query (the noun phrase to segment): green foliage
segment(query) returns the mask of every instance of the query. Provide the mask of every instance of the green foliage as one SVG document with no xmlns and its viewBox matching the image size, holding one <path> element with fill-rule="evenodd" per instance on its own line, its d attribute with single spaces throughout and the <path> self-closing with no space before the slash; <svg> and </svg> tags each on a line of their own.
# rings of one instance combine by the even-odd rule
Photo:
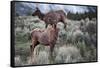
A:
<svg viewBox="0 0 100 68">
<path fill-rule="evenodd" d="M 73 13 L 69 12 L 67 16 L 69 20 L 70 19 L 75 20 L 79 20 L 87 18 L 92 19 L 93 18 L 97 18 L 97 12 L 91 12 L 79 13 Z"/>
<path fill-rule="evenodd" d="M 21 61 L 24 65 L 26 63 L 28 55 L 29 57 L 30 55 L 30 47 L 29 49 L 30 43 L 25 43 L 24 41 L 24 43 L 20 41 L 21 42 L 16 42 L 15 45 L 16 43 L 15 48 L 15 57 L 16 55 L 20 56 Z"/>
<path fill-rule="evenodd" d="M 32 65 L 37 64 L 50 64 L 55 63 L 53 64 L 58 63 L 70 63 L 79 62 L 96 61 L 97 59 L 97 49 L 93 43 L 92 43 L 88 41 L 95 40 L 96 38 L 96 26 L 95 28 L 96 24 L 96 19 L 91 20 L 88 18 L 87 17 L 84 21 L 84 19 L 80 20 L 74 19 L 76 20 L 69 20 L 68 18 L 67 23 L 66 32 L 63 28 L 63 25 L 60 23 L 58 26 L 59 29 L 60 27 L 59 35 L 55 46 L 54 48 L 53 55 L 53 56 L 50 60 L 50 48 L 49 46 L 45 46 L 41 44 L 40 44 L 35 47 L 34 54 L 34 64 Z M 45 23 L 43 21 L 39 20 L 39 18 L 38 17 L 28 16 L 18 16 L 16 17 L 15 18 L 15 63 L 17 66 L 20 65 L 30 65 L 31 61 L 30 56 L 30 45 L 32 44 L 30 40 L 29 41 L 30 33 L 31 31 L 36 28 L 44 29 L 45 27 Z M 92 25 L 93 26 L 89 26 L 87 32 L 85 29 L 84 32 L 79 28 L 82 27 L 84 29 L 88 27 L 85 25 L 89 25 L 92 21 Z M 91 30 L 93 32 L 90 32 L 90 28 L 90 27 L 94 30 Z M 78 14 L 75 16 L 79 17 Z M 51 60 L 52 58 L 53 60 L 53 61 Z M 74 17 L 73 15 L 72 17 Z"/>
<path fill-rule="evenodd" d="M 81 58 L 80 52 L 77 47 L 73 46 L 69 45 L 71 46 L 64 46 L 59 48 L 58 51 L 57 55 L 55 59 L 55 62 L 58 63 L 70 63 L 77 62 L 81 61 L 82 57 Z"/>
<path fill-rule="evenodd" d="M 96 61 L 96 56 L 97 58 L 96 53 L 96 48 L 95 47 L 90 45 L 91 46 L 87 46 L 84 41 L 83 42 L 79 42 L 75 44 L 74 45 L 78 47 L 80 49 L 80 53 L 83 58 L 83 62 L 90 61 Z"/>
</svg>

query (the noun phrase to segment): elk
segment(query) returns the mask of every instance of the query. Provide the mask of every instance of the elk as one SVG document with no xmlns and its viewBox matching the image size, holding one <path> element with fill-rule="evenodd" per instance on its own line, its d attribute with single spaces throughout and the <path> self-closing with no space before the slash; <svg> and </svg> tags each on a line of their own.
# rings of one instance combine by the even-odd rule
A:
<svg viewBox="0 0 100 68">
<path fill-rule="evenodd" d="M 38 16 L 39 18 L 40 19 L 44 21 L 46 25 L 45 28 L 47 28 L 48 24 L 52 24 L 51 25 L 59 23 L 57 22 L 62 22 L 64 25 L 64 29 L 66 29 L 66 23 L 67 25 L 66 20 L 67 17 L 63 10 L 53 11 L 51 11 L 46 14 L 41 13 L 41 12 L 37 7 L 36 10 L 32 15 L 33 16 Z"/>
<path fill-rule="evenodd" d="M 33 57 L 35 47 L 39 44 L 43 44 L 45 46 L 50 46 L 50 56 L 53 57 L 52 53 L 55 45 L 56 43 L 56 42 L 58 35 L 59 30 L 56 26 L 55 24 L 51 25 L 47 25 L 49 26 L 45 29 L 43 29 L 35 28 L 31 33 L 32 45 L 30 45 L 31 55 L 31 60 L 33 60 L 34 55 Z M 31 62 L 34 63 L 33 61 Z"/>
</svg>

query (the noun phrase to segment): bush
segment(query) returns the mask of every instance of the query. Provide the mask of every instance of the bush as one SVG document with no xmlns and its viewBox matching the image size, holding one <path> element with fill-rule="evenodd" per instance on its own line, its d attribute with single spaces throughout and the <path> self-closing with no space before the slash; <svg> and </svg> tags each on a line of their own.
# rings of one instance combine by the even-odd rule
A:
<svg viewBox="0 0 100 68">
<path fill-rule="evenodd" d="M 43 46 L 44 45 L 40 45 L 36 46 L 36 48 L 34 50 L 34 63 L 37 64 L 49 64 L 49 47 Z"/>
<path fill-rule="evenodd" d="M 55 59 L 56 64 L 57 63 L 69 63 L 82 61 L 80 60 L 82 59 L 79 51 L 78 48 L 77 48 L 73 46 L 64 46 L 59 48 L 56 58 Z"/>
<path fill-rule="evenodd" d="M 38 55 L 34 55 L 34 63 L 37 64 L 49 64 L 49 56 L 47 52 L 45 51 L 40 51 Z"/>
<path fill-rule="evenodd" d="M 84 36 L 84 35 L 82 31 L 80 30 L 75 30 L 77 31 L 73 32 L 72 38 L 73 42 L 77 43 L 79 41 L 83 41 L 84 39 L 83 40 Z"/>
<path fill-rule="evenodd" d="M 45 46 L 40 44 L 35 47 L 34 52 L 34 64 L 32 65 L 38 64 L 36 65 L 41 64 L 50 64 L 55 63 L 53 64 L 58 63 L 68 63 L 81 62 L 94 61 L 98 60 L 96 59 L 97 57 L 97 51 L 96 44 L 97 46 L 96 26 L 97 22 L 96 24 L 96 20 L 95 18 L 91 20 L 87 17 L 85 20 L 85 18 L 80 20 L 81 21 L 77 20 L 76 21 L 74 20 L 67 20 L 66 18 L 67 22 L 67 26 L 65 31 L 64 28 L 62 27 L 64 27 L 63 23 L 60 23 L 60 21 L 57 25 L 58 28 L 60 28 L 59 35 L 56 43 L 54 49 L 53 53 L 53 57 L 54 61 L 53 62 L 50 58 L 49 60 L 50 54 L 49 56 L 50 51 L 50 47 L 49 46 Z M 29 65 L 31 64 L 30 53 L 30 45 L 32 44 L 29 39 L 30 35 L 30 33 L 33 29 L 38 28 L 45 28 L 45 23 L 43 21 L 39 20 L 39 19 L 36 15 L 35 17 L 31 16 L 19 16 L 15 17 L 15 53 L 16 59 L 15 57 L 16 62 L 15 60 L 16 65 Z M 21 57 L 17 57 L 17 55 L 19 56 Z M 72 45 L 69 45 L 70 44 Z M 63 46 L 64 45 L 66 46 Z"/>
<path fill-rule="evenodd" d="M 87 46 L 84 41 L 82 42 L 78 42 L 77 44 L 73 44 L 79 48 L 81 56 L 82 56 L 83 60 L 82 59 L 83 62 L 96 61 L 97 54 L 96 51 L 95 47 L 90 45 L 91 46 Z"/>
<path fill-rule="evenodd" d="M 15 62 L 15 66 L 22 66 L 23 64 L 22 60 L 21 60 L 20 56 L 17 56 L 14 58 Z"/>
<path fill-rule="evenodd" d="M 92 21 L 89 22 L 91 23 L 88 23 L 86 27 L 86 31 L 91 35 L 92 35 L 97 32 L 96 29 L 97 28 L 96 23 L 95 23 Z"/>
</svg>

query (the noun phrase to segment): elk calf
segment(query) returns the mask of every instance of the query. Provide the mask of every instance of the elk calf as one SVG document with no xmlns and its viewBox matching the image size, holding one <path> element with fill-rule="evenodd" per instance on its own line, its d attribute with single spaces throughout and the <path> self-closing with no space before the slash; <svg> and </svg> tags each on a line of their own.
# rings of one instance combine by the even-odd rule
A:
<svg viewBox="0 0 100 68">
<path fill-rule="evenodd" d="M 52 58 L 52 54 L 54 47 L 55 46 L 58 35 L 59 29 L 55 27 L 57 26 L 54 24 L 52 25 L 47 25 L 49 26 L 45 29 L 41 29 L 37 28 L 33 30 L 31 34 L 32 44 L 30 47 L 31 51 L 31 59 L 33 60 L 34 48 L 39 44 L 43 44 L 45 46 L 50 46 L 50 54 Z M 34 63 L 35 62 L 33 62 L 33 63 Z"/>
</svg>

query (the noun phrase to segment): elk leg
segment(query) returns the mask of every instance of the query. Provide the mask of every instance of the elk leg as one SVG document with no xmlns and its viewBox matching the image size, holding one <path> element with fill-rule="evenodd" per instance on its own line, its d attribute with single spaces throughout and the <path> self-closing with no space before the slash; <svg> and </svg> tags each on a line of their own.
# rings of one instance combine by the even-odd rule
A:
<svg viewBox="0 0 100 68">
<path fill-rule="evenodd" d="M 31 65 L 33 63 L 32 59 L 33 61 L 33 45 L 30 45 L 30 49 L 31 53 L 30 51 L 31 57 Z"/>
<path fill-rule="evenodd" d="M 36 45 L 36 44 L 35 40 L 31 46 L 30 44 L 31 56 L 31 62 L 33 65 L 34 61 L 33 62 L 34 55 L 33 57 L 34 53 L 34 49 Z"/>
<path fill-rule="evenodd" d="M 30 45 L 30 55 L 32 55 L 32 45 Z"/>
<path fill-rule="evenodd" d="M 62 23 L 64 24 L 64 28 L 66 31 L 66 27 L 67 21 L 66 23 L 66 18 L 63 18 Z"/>
<path fill-rule="evenodd" d="M 46 29 L 48 25 L 47 22 L 45 27 Z"/>
<path fill-rule="evenodd" d="M 66 29 L 66 24 L 64 22 L 64 29 Z"/>
<path fill-rule="evenodd" d="M 52 44 L 50 47 L 50 60 L 53 61 L 53 54 L 54 46 Z"/>
<path fill-rule="evenodd" d="M 66 31 L 66 25 L 65 21 L 61 22 L 64 24 L 64 28 Z"/>
</svg>

